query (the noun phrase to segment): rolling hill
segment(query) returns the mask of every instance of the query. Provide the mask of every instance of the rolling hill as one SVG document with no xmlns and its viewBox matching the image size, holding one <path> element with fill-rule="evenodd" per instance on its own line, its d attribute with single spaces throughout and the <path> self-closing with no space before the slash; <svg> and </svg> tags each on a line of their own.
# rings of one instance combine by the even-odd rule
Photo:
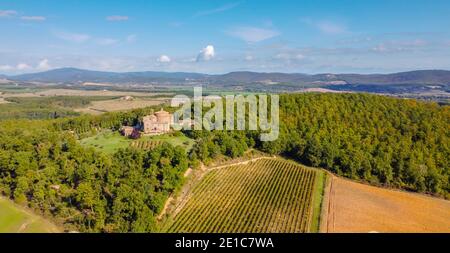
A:
<svg viewBox="0 0 450 253">
<path fill-rule="evenodd" d="M 204 77 L 204 74 L 177 72 L 155 72 L 151 71 L 139 72 L 122 72 L 124 73 L 114 72 L 96 71 L 73 68 L 61 68 L 42 72 L 26 74 L 6 77 L 9 79 L 14 81 L 39 82 L 70 83 L 96 82 L 119 83 L 141 82 L 164 81 L 183 81 L 187 79 L 199 79 Z"/>
<path fill-rule="evenodd" d="M 348 84 L 371 85 L 400 85 L 405 84 L 450 85 L 450 71 L 442 70 L 421 70 L 388 74 L 335 74 L 329 73 L 312 75 L 297 73 L 265 73 L 245 71 L 239 72 L 232 72 L 220 75 L 210 75 L 198 73 L 180 72 L 156 72 L 152 71 L 136 72 L 110 72 L 86 70 L 74 68 L 62 68 L 41 72 L 6 77 L 12 81 L 70 83 L 94 82 L 123 83 L 167 82 L 202 81 L 214 84 L 243 83 L 280 83 L 303 84 L 330 85 Z"/>
</svg>

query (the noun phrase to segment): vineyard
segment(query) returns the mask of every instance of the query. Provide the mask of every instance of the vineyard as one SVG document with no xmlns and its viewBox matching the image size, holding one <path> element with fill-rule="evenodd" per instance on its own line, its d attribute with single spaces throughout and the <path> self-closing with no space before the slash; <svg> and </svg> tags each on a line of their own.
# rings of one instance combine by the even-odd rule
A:
<svg viewBox="0 0 450 253">
<path fill-rule="evenodd" d="M 130 143 L 130 145 L 131 147 L 145 150 L 151 150 L 155 148 L 160 145 L 162 145 L 163 141 L 161 140 L 137 140 Z"/>
<path fill-rule="evenodd" d="M 170 232 L 230 233 L 243 232 L 259 233 L 270 232 L 308 232 L 312 223 L 312 217 L 319 217 L 313 214 L 313 210 L 319 212 L 313 207 L 315 200 L 320 201 L 320 197 L 314 196 L 315 191 L 322 195 L 322 190 L 317 191 L 317 187 L 321 187 L 324 174 L 322 171 L 303 167 L 292 162 L 276 159 L 262 159 L 247 164 L 237 165 L 210 170 L 192 190 L 187 196 L 187 200 L 179 211 L 175 211 L 165 224 L 163 230 Z"/>
</svg>

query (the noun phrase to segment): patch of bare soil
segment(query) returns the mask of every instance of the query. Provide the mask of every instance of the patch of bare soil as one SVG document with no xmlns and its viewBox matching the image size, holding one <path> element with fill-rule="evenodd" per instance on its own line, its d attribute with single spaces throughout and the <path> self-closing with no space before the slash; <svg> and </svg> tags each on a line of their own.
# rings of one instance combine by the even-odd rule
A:
<svg viewBox="0 0 450 253">
<path fill-rule="evenodd" d="M 4 104 L 9 103 L 8 101 L 4 100 L 4 98 L 0 97 L 0 104 Z"/>
<path fill-rule="evenodd" d="M 450 201 L 431 197 L 420 194 L 405 192 L 371 186 L 332 176 L 328 189 L 327 204 L 328 209 L 326 221 L 326 225 L 322 226 L 321 232 L 445 232 L 450 233 Z"/>
</svg>

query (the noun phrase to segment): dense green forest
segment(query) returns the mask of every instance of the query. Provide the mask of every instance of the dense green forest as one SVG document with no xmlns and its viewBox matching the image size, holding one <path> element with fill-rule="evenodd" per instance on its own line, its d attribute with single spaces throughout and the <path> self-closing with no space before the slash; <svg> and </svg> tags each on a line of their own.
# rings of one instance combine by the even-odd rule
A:
<svg viewBox="0 0 450 253">
<path fill-rule="evenodd" d="M 157 231 L 156 217 L 168 196 L 183 184 L 183 173 L 190 166 L 195 166 L 201 161 L 208 162 L 220 156 L 239 157 L 249 148 L 256 148 L 269 153 L 288 156 L 308 165 L 322 167 L 341 175 L 374 183 L 448 197 L 450 190 L 449 175 L 450 139 L 450 107 L 410 100 L 404 100 L 364 94 L 295 94 L 280 96 L 280 138 L 273 142 L 259 142 L 259 131 L 185 131 L 186 135 L 197 141 L 189 155 L 181 148 L 166 144 L 150 151 L 131 149 L 122 149 L 113 154 L 106 154 L 80 145 L 78 139 L 96 134 L 101 129 L 117 130 L 123 125 L 135 125 L 143 115 L 148 114 L 153 108 L 140 109 L 129 112 L 108 113 L 97 116 L 84 116 L 43 120 L 0 120 L 0 192 L 19 203 L 27 205 L 65 225 L 65 229 L 94 232 Z"/>
<path fill-rule="evenodd" d="M 186 152 L 181 148 L 165 144 L 147 152 L 134 149 L 122 149 L 112 155 L 102 153 L 82 147 L 77 140 L 80 136 L 93 134 L 99 127 L 114 128 L 131 119 L 135 119 L 146 112 L 139 110 L 132 113 L 121 113 L 53 120 L 31 120 L 1 121 L 0 126 L 0 192 L 22 204 L 26 204 L 45 215 L 53 217 L 58 223 L 62 223 L 66 229 L 90 232 L 120 232 L 131 231 L 140 232 L 157 230 L 155 217 L 160 211 L 169 194 L 182 185 L 184 171 L 189 167 Z"/>
<path fill-rule="evenodd" d="M 261 148 L 265 151 L 272 153 L 282 153 L 294 158 L 308 165 L 325 168 L 340 175 L 355 179 L 362 179 L 373 183 L 442 195 L 447 195 L 450 191 L 450 161 L 450 107 L 446 106 L 442 107 L 434 103 L 425 103 L 414 100 L 406 100 L 389 98 L 381 96 L 360 94 L 309 94 L 307 95 L 287 95 L 281 97 L 280 102 L 281 134 L 279 139 L 272 143 L 262 143 Z"/>
<path fill-rule="evenodd" d="M 217 131 L 197 133 L 198 144 L 194 149 L 193 157 L 206 161 L 213 159 L 219 154 L 237 157 L 248 147 L 254 147 L 269 153 L 287 156 L 307 165 L 321 167 L 349 178 L 363 180 L 378 185 L 382 185 L 449 197 L 450 181 L 450 107 L 436 104 L 364 94 L 292 94 L 280 96 L 280 136 L 275 142 L 259 142 L 259 134 L 250 131 L 236 132 Z"/>
</svg>

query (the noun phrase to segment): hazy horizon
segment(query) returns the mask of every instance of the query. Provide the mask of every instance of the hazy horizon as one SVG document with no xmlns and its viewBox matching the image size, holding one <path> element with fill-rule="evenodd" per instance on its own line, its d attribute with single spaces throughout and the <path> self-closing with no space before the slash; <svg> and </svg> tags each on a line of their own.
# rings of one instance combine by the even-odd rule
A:
<svg viewBox="0 0 450 253">
<path fill-rule="evenodd" d="M 22 0 L 12 1 L 0 0 L 0 28 L 2 32 L 0 43 L 0 74 L 12 75 L 37 72 L 69 66 L 82 69 L 117 72 L 162 71 L 167 72 L 192 72 L 210 74 L 218 74 L 239 71 L 298 73 L 312 74 L 319 73 L 355 73 L 359 74 L 388 73 L 427 69 L 450 69 L 450 33 L 448 29 L 450 2 L 435 0 L 432 5 L 423 0 L 402 1 L 376 0 L 358 1 L 260 1 L 251 0 L 205 1 L 180 1 L 170 5 L 165 1 L 129 1 L 125 2 L 97 1 L 78 1 L 74 2 L 45 0 L 40 2 Z"/>
<path fill-rule="evenodd" d="M 16 76 L 28 74 L 33 74 L 51 71 L 57 70 L 68 69 L 75 69 L 85 71 L 96 71 L 100 72 L 121 73 L 144 72 L 152 72 L 175 73 L 188 73 L 210 75 L 222 75 L 230 73 L 239 72 L 265 73 L 270 74 L 280 73 L 283 74 L 300 74 L 309 75 L 332 74 L 337 74 L 335 75 L 344 74 L 349 74 L 372 75 L 381 75 L 401 73 L 407 72 L 422 71 L 450 71 L 450 69 L 414 69 L 402 71 L 394 72 L 387 72 L 383 73 L 379 72 L 367 73 L 342 72 L 322 72 L 312 73 L 296 72 L 266 71 L 254 71 L 248 70 L 223 72 L 215 73 L 206 73 L 191 71 L 169 71 L 159 70 L 161 71 L 153 70 L 131 71 L 118 71 L 106 70 L 86 69 L 74 67 L 64 66 L 63 67 L 53 68 L 45 70 L 36 70 L 31 72 L 27 72 L 14 74 L 1 74 L 7 76 Z"/>
</svg>

